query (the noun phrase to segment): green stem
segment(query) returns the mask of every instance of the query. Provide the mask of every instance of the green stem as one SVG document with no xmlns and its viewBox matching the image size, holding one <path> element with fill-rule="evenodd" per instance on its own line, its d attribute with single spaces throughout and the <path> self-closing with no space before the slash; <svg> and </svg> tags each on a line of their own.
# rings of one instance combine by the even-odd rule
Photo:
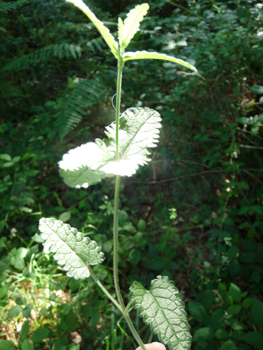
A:
<svg viewBox="0 0 263 350">
<path fill-rule="evenodd" d="M 87 265 L 87 266 L 89 270 L 90 274 L 94 280 L 101 289 L 108 297 L 113 303 L 120 311 L 125 319 L 133 335 L 139 346 L 144 350 L 146 350 L 146 349 L 143 342 L 140 337 L 133 325 L 128 313 L 129 307 L 131 304 L 131 302 L 130 301 L 126 308 L 123 305 L 123 309 L 120 305 L 111 295 L 105 288 L 101 283 L 94 273 L 90 265 Z"/>
<path fill-rule="evenodd" d="M 119 203 L 120 181 L 120 175 L 117 175 L 116 178 L 115 188 L 114 203 L 114 214 L 113 237 L 113 270 L 114 284 L 117 297 L 119 303 L 122 310 L 122 313 L 134 337 L 143 350 L 146 350 L 144 344 L 133 325 L 128 313 L 128 310 L 125 310 L 125 307 L 122 296 L 120 291 L 118 275 L 118 211 Z M 120 48 L 120 55 L 118 61 L 117 89 L 116 98 L 116 161 L 119 161 L 119 124 L 120 110 L 121 96 L 122 76 L 122 72 L 124 65 L 123 60 L 123 56 L 124 50 Z"/>
<path fill-rule="evenodd" d="M 124 314 L 125 319 L 133 335 L 139 346 L 144 350 L 146 350 L 146 349 L 143 342 L 140 337 L 135 328 L 133 325 L 133 324 L 129 316 Z"/>
<path fill-rule="evenodd" d="M 120 291 L 118 275 L 118 215 L 119 197 L 120 181 L 120 177 L 118 174 L 116 177 L 115 189 L 114 204 L 114 216 L 113 237 L 113 250 L 114 248 L 113 257 L 113 273 L 115 289 L 117 296 L 118 301 L 124 311 L 125 307 L 122 296 Z"/>
<path fill-rule="evenodd" d="M 114 304 L 120 311 L 123 315 L 123 310 L 119 304 L 111 295 L 105 288 L 101 283 L 94 273 L 90 265 L 87 265 L 87 266 L 89 270 L 90 274 L 94 280 L 101 289 Z"/>
<path fill-rule="evenodd" d="M 121 95 L 122 77 L 122 72 L 124 65 L 122 58 L 121 57 L 118 61 L 118 67 L 117 84 L 116 103 L 116 161 L 119 161 L 119 121 L 120 111 Z"/>
</svg>

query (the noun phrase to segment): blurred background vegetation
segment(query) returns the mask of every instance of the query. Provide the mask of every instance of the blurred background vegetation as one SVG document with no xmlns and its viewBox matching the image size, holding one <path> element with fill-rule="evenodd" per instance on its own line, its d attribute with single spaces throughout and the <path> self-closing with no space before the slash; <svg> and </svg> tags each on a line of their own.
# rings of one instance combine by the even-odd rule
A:
<svg viewBox="0 0 263 350">
<path fill-rule="evenodd" d="M 123 178 L 121 195 L 119 269 L 121 288 L 127 303 L 130 284 L 136 279 L 149 289 L 151 279 L 159 275 L 169 276 L 183 295 L 190 323 L 194 350 L 263 350 L 263 173 L 263 116 L 262 112 L 263 94 L 263 5 L 253 0 L 149 0 L 150 10 L 128 51 L 153 50 L 178 57 L 195 65 L 202 78 L 172 63 L 151 60 L 128 62 L 125 67 L 123 79 L 122 110 L 134 106 L 147 106 L 159 111 L 163 119 L 160 144 L 153 152 L 151 165 L 141 168 L 133 178 Z M 131 338 L 121 316 L 91 279 L 81 281 L 69 278 L 59 268 L 48 251 L 43 250 L 37 224 L 41 217 L 54 217 L 68 223 L 100 244 L 106 255 L 105 263 L 93 269 L 110 292 L 114 293 L 112 286 L 112 242 L 113 184 L 112 178 L 87 189 L 69 189 L 59 176 L 57 163 L 68 150 L 103 136 L 104 128 L 115 118 L 112 103 L 116 85 L 116 61 L 96 29 L 78 9 L 62 0 L 20 0 L 16 1 L 0 1 L 0 170 L 0 350 L 50 349 L 54 350 L 103 349 L 133 349 L 137 346 Z M 123 17 L 141 0 L 84 0 L 117 37 L 117 16 Z M 136 313 L 131 311 L 136 327 L 145 342 L 157 340 Z"/>
</svg>

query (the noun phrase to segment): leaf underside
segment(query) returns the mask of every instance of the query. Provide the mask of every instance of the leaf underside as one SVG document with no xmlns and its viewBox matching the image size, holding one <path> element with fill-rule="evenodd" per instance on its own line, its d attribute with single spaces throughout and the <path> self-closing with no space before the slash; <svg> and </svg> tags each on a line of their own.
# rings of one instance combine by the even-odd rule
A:
<svg viewBox="0 0 263 350">
<path fill-rule="evenodd" d="M 159 113 L 152 109 L 148 108 L 130 108 L 123 113 L 120 118 L 119 137 L 119 161 L 116 161 L 116 123 L 114 122 L 107 127 L 105 133 L 108 138 L 103 140 L 98 139 L 94 142 L 89 142 L 69 151 L 59 163 L 60 173 L 66 183 L 72 187 L 86 187 L 101 181 L 104 177 L 110 177 L 115 175 L 126 176 L 132 176 L 136 171 L 140 165 L 144 165 L 150 160 L 147 156 L 151 153 L 146 149 L 156 147 L 159 137 L 160 122 L 161 120 Z"/>
<path fill-rule="evenodd" d="M 73 277 L 77 279 L 83 279 L 89 277 L 90 273 L 86 264 L 93 265 L 100 264 L 104 259 L 104 254 L 100 251 L 101 249 L 95 241 L 91 241 L 88 237 L 83 237 L 83 235 L 74 228 L 67 224 L 63 224 L 63 222 L 52 218 L 41 218 L 39 225 L 39 229 L 41 232 L 41 236 L 45 241 L 44 245 L 49 248 L 51 252 L 55 253 L 54 257 L 67 273 L 68 277 Z"/>
<path fill-rule="evenodd" d="M 187 62 L 169 55 L 159 53 L 155 52 L 139 51 L 135 51 L 137 52 L 126 52 L 124 55 L 124 62 L 131 60 L 146 59 L 157 59 L 169 61 L 179 64 L 192 70 L 196 72 L 197 72 L 197 70 L 194 66 Z"/>
<path fill-rule="evenodd" d="M 152 331 L 159 336 L 158 337 L 161 342 L 168 345 L 170 349 L 179 350 L 189 350 L 191 343 L 190 327 L 187 321 L 187 315 L 184 309 L 184 304 L 182 301 L 182 297 L 179 293 L 173 282 L 168 280 L 168 277 L 164 276 L 159 276 L 151 282 L 151 287 L 149 291 L 144 288 L 140 283 L 134 281 L 130 289 L 129 297 L 133 302 L 133 306 L 138 309 L 140 315 L 146 324 L 150 324 Z"/>
<path fill-rule="evenodd" d="M 118 45 L 112 34 L 111 34 L 109 29 L 104 25 L 102 21 L 99 20 L 96 16 L 82 0 L 65 0 L 73 4 L 85 13 L 88 17 L 93 23 L 101 34 L 104 39 L 110 48 L 115 57 L 118 58 L 119 53 L 118 49 Z"/>
<path fill-rule="evenodd" d="M 149 4 L 145 3 L 144 4 L 138 5 L 128 13 L 125 20 L 123 24 L 119 20 L 119 42 L 121 47 L 125 48 L 127 47 L 134 36 L 139 29 L 140 23 L 143 19 L 143 18 L 146 14 L 149 8 Z"/>
</svg>

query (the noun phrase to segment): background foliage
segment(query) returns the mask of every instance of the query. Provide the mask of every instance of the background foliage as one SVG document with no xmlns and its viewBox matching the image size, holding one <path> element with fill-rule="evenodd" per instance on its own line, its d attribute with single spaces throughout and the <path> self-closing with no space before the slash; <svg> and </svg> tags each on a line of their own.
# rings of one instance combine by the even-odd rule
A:
<svg viewBox="0 0 263 350">
<path fill-rule="evenodd" d="M 149 13 L 129 50 L 153 49 L 187 60 L 198 68 L 201 78 L 171 63 L 152 61 L 127 62 L 124 73 L 122 109 L 144 106 L 157 109 L 162 114 L 163 124 L 160 144 L 153 154 L 152 165 L 141 169 L 132 179 L 123 178 L 120 214 L 120 281 L 122 290 L 127 299 L 129 285 L 137 279 L 146 289 L 157 275 L 169 276 L 184 296 L 191 326 L 194 350 L 208 350 L 262 349 L 263 339 L 263 273 L 262 258 L 263 202 L 262 161 L 263 140 L 262 125 L 263 80 L 262 66 L 263 28 L 262 24 L 263 6 L 255 0 L 216 1 L 212 0 L 186 1 L 151 0 Z M 62 273 L 48 252 L 44 251 L 38 231 L 38 222 L 41 217 L 54 217 L 68 223 L 99 243 L 106 256 L 104 263 L 93 269 L 111 292 L 113 186 L 111 178 L 89 189 L 71 190 L 59 179 L 57 163 L 69 149 L 103 135 L 103 128 L 114 119 L 114 101 L 116 74 L 116 62 L 96 30 L 80 11 L 60 0 L 0 1 L 1 70 L 0 75 L 0 146 L 1 190 L 0 213 L 0 349 L 105 349 L 134 349 L 136 345 L 126 332 L 120 315 L 90 279 L 83 283 Z M 86 3 L 117 35 L 117 16 L 124 18 L 126 12 L 142 1 L 90 1 Z M 136 326 L 146 343 L 152 340 L 150 329 L 141 322 L 138 314 L 132 313 Z"/>
</svg>

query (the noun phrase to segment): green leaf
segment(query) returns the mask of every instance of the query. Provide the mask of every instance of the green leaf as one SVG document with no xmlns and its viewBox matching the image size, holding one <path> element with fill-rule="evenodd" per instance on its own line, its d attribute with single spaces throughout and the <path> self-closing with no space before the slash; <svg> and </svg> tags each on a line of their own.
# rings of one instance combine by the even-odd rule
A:
<svg viewBox="0 0 263 350">
<path fill-rule="evenodd" d="M 231 337 L 236 340 L 241 341 L 242 341 L 242 339 L 244 335 L 244 333 L 239 330 L 240 331 L 236 330 L 232 332 Z"/>
<path fill-rule="evenodd" d="M 68 284 L 71 291 L 73 292 L 77 290 L 80 287 L 81 283 L 81 282 L 78 278 L 78 280 L 74 278 L 72 278 L 70 279 Z"/>
<path fill-rule="evenodd" d="M 255 298 L 252 305 L 251 309 L 252 319 L 260 328 L 261 329 L 263 330 L 263 303 L 258 300 Z"/>
<path fill-rule="evenodd" d="M 121 41 L 122 36 L 123 38 L 123 22 L 121 18 L 119 16 L 118 21 L 118 34 L 119 44 Z"/>
<path fill-rule="evenodd" d="M 26 299 L 23 297 L 17 297 L 15 300 L 16 304 L 19 305 L 26 305 Z"/>
<path fill-rule="evenodd" d="M 139 231 L 143 232 L 146 228 L 146 224 L 145 220 L 141 219 L 138 221 L 138 222 L 137 226 Z"/>
<path fill-rule="evenodd" d="M 70 345 L 69 343 L 68 350 L 79 350 L 80 349 L 80 345 L 79 344 L 71 343 Z"/>
<path fill-rule="evenodd" d="M 55 253 L 54 257 L 63 267 L 69 277 L 73 277 L 77 279 L 83 279 L 90 276 L 88 268 L 86 264 L 92 265 L 96 265 L 100 263 L 104 260 L 104 254 L 100 251 L 101 249 L 95 241 L 91 241 L 88 237 L 83 237 L 83 235 L 74 228 L 67 224 L 64 224 L 60 221 L 54 219 L 42 218 L 39 225 L 39 230 L 42 232 L 41 236 L 45 241 L 45 246 L 49 248 L 51 252 Z"/>
<path fill-rule="evenodd" d="M 209 323 L 210 318 L 205 309 L 200 303 L 196 302 L 189 302 L 188 307 L 189 305 L 189 310 L 191 315 L 198 320 L 198 321 L 208 325 L 210 322 Z"/>
<path fill-rule="evenodd" d="M 136 266 L 140 260 L 141 258 L 141 254 L 139 250 L 137 249 L 132 249 L 129 254 L 129 260 L 132 264 L 132 265 Z"/>
<path fill-rule="evenodd" d="M 247 334 L 246 332 L 242 338 L 242 340 L 251 345 L 259 348 L 262 349 L 263 337 L 263 333 L 261 332 L 248 332 Z"/>
<path fill-rule="evenodd" d="M 252 304 L 253 302 L 253 298 L 249 297 L 245 299 L 244 299 L 241 304 L 241 305 L 244 309 L 248 309 Z M 253 315 L 252 316 L 253 318 Z"/>
<path fill-rule="evenodd" d="M 263 94 L 263 86 L 260 86 L 256 85 L 248 88 L 253 92 L 257 94 Z"/>
<path fill-rule="evenodd" d="M 216 338 L 223 340 L 229 338 L 229 335 L 227 331 L 223 329 L 218 329 L 214 334 Z"/>
<path fill-rule="evenodd" d="M 129 60 L 148 59 L 156 59 L 170 61 L 179 64 L 192 70 L 196 72 L 197 72 L 197 70 L 194 66 L 187 62 L 180 59 L 176 58 L 172 56 L 169 56 L 165 54 L 161 54 L 156 52 L 138 51 L 134 52 L 126 52 L 123 57 L 124 57 L 124 62 L 128 61 Z"/>
<path fill-rule="evenodd" d="M 95 143 L 91 142 L 71 150 L 67 153 L 59 163 L 60 168 L 60 173 L 68 185 L 74 187 L 86 187 L 98 182 L 103 178 L 115 175 L 127 176 L 131 176 L 135 173 L 139 166 L 147 163 L 150 159 L 147 157 L 150 152 L 146 149 L 156 147 L 159 137 L 159 131 L 161 119 L 159 113 L 152 109 L 148 108 L 130 108 L 123 113 L 120 118 L 119 135 L 119 149 L 120 157 L 119 161 L 115 161 L 116 141 L 116 123 L 114 122 L 107 127 L 105 132 L 109 139 L 102 140 L 96 139 Z"/>
<path fill-rule="evenodd" d="M 0 159 L 7 161 L 11 161 L 12 159 L 10 155 L 8 154 L 0 154 Z"/>
<path fill-rule="evenodd" d="M 59 220 L 65 223 L 66 222 L 70 220 L 71 216 L 71 212 L 69 211 L 67 212 L 65 212 L 61 214 L 60 213 Z"/>
<path fill-rule="evenodd" d="M 86 188 L 91 185 L 93 185 L 101 181 L 103 178 L 113 176 L 97 170 L 93 170 L 87 166 L 83 165 L 79 165 L 79 169 L 65 168 L 61 168 L 67 166 L 67 161 L 71 162 L 73 157 L 77 152 L 72 152 L 78 149 L 74 149 L 69 151 L 67 155 L 64 155 L 62 160 L 59 164 L 60 168 L 60 174 L 63 178 L 66 184 L 71 187 L 79 188 L 81 187 Z M 88 143 L 77 148 L 83 148 L 77 151 L 81 153 L 83 151 L 89 152 L 94 148 Z M 96 150 L 96 154 L 99 155 L 99 146 Z M 81 161 L 79 158 L 79 164 Z M 91 154 L 90 152 L 86 154 Z M 62 162 L 65 161 L 65 163 Z"/>
<path fill-rule="evenodd" d="M 203 341 L 211 341 L 213 338 L 213 334 L 211 328 L 207 327 L 202 327 L 204 328 L 199 328 L 194 334 L 194 341 L 198 342 Z"/>
<path fill-rule="evenodd" d="M 15 346 L 14 345 L 11 341 L 7 340 L 2 340 L 0 343 L 0 350 L 15 350 Z"/>
<path fill-rule="evenodd" d="M 20 313 L 21 312 L 23 311 L 22 307 L 17 305 L 18 306 L 13 306 L 8 312 L 7 318 L 12 318 L 17 317 Z"/>
<path fill-rule="evenodd" d="M 246 16 L 248 15 L 246 10 L 241 6 L 237 8 L 236 11 L 236 15 L 240 18 L 248 17 Z"/>
<path fill-rule="evenodd" d="M 40 316 L 44 316 L 48 314 L 48 312 L 47 308 L 43 307 L 40 311 Z"/>
<path fill-rule="evenodd" d="M 229 294 L 231 295 L 233 299 L 236 303 L 240 303 L 241 299 L 241 293 L 240 288 L 236 285 L 232 283 L 231 282 L 229 289 Z"/>
<path fill-rule="evenodd" d="M 32 347 L 29 341 L 30 340 L 25 339 L 21 345 L 21 350 L 32 350 Z"/>
<path fill-rule="evenodd" d="M 22 328 L 20 332 L 20 336 L 19 341 L 22 342 L 26 339 L 27 339 L 30 328 L 29 321 L 27 320 L 23 323 Z"/>
<path fill-rule="evenodd" d="M 119 44 L 124 48 L 126 48 L 129 44 L 131 40 L 139 29 L 140 22 L 144 19 L 143 18 L 146 14 L 149 8 L 149 4 L 145 3 L 144 4 L 138 5 L 128 13 L 125 20 L 123 25 L 119 20 Z"/>
<path fill-rule="evenodd" d="M 4 228 L 5 222 L 5 220 L 0 220 L 0 234 Z M 1 248 L 2 248 L 6 246 L 4 245 L 0 247 Z M 3 242 L 2 244 L 4 244 Z M 1 251 L 3 249 L 0 250 Z"/>
<path fill-rule="evenodd" d="M 241 306 L 239 305 L 233 305 L 229 306 L 227 310 L 229 314 L 238 314 L 241 310 Z"/>
<path fill-rule="evenodd" d="M 47 328 L 43 327 L 39 327 L 39 328 L 35 330 L 32 334 L 31 339 L 33 342 L 38 343 L 42 341 L 47 338 L 49 334 L 49 330 Z"/>
<path fill-rule="evenodd" d="M 168 344 L 171 349 L 179 350 L 189 349 L 191 344 L 190 326 L 187 321 L 187 317 L 182 300 L 182 296 L 179 294 L 178 290 L 174 285 L 173 281 L 169 281 L 167 276 L 159 276 L 151 282 L 151 288 L 148 292 L 139 282 L 134 282 L 130 288 L 129 298 L 133 301 L 133 306 L 138 309 L 141 317 L 143 317 L 144 322 L 151 325 L 151 329 L 153 333 L 158 334 L 159 339 L 163 344 Z"/>
<path fill-rule="evenodd" d="M 230 340 L 228 340 L 222 344 L 222 345 L 219 350 L 237 350 L 237 348 L 235 344 L 232 340 L 228 339 Z"/>
<path fill-rule="evenodd" d="M 33 305 L 32 304 L 28 304 L 23 310 L 22 313 L 25 318 L 30 318 L 32 309 L 33 309 Z"/>
<path fill-rule="evenodd" d="M 85 13 L 88 17 L 93 23 L 96 27 L 108 45 L 115 57 L 118 58 L 119 53 L 118 49 L 118 45 L 110 31 L 95 15 L 89 8 L 82 0 L 67 0 L 65 1 L 69 2 L 73 4 Z"/>
<path fill-rule="evenodd" d="M 222 308 L 217 308 L 211 315 L 209 324 L 212 328 L 217 329 L 221 329 L 222 327 L 223 322 L 223 318 L 224 312 Z M 207 316 L 208 318 L 208 315 Z"/>
<path fill-rule="evenodd" d="M 8 290 L 8 286 L 6 285 L 4 285 L 4 286 L 0 288 L 0 299 L 2 299 L 6 294 Z"/>
</svg>

